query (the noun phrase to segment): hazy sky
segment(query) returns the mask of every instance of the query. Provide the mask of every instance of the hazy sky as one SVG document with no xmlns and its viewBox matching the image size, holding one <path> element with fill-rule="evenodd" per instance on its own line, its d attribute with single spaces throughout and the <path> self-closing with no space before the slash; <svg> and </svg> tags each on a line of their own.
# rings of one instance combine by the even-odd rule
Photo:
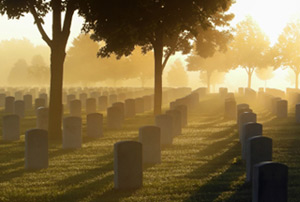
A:
<svg viewBox="0 0 300 202">
<path fill-rule="evenodd" d="M 233 22 L 234 25 L 239 21 L 243 19 L 247 15 L 251 15 L 259 24 L 270 38 L 270 39 L 273 44 L 276 40 L 282 29 L 289 20 L 295 17 L 300 17 L 300 1 L 298 0 L 236 0 L 236 4 L 232 7 L 232 11 L 236 16 Z M 33 17 L 29 14 L 19 20 L 8 20 L 7 17 L 0 16 L 0 26 L 6 28 L 1 28 L 0 35 L 0 40 L 7 40 L 13 38 L 21 39 L 25 37 L 37 45 L 42 45 L 46 44 L 43 42 L 37 29 L 33 23 Z M 75 14 L 72 26 L 71 37 L 70 41 L 80 33 L 81 28 L 83 20 L 76 15 Z M 50 15 L 46 17 L 46 21 L 45 28 L 47 32 L 51 37 L 51 16 Z"/>
</svg>

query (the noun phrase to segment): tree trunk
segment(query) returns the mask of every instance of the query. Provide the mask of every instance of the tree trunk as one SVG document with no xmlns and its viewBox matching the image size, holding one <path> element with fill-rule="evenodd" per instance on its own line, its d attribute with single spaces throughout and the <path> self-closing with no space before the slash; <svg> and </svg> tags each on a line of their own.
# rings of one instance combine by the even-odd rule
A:
<svg viewBox="0 0 300 202">
<path fill-rule="evenodd" d="M 298 82 L 299 76 L 299 72 L 295 72 L 295 89 L 298 89 Z"/>
<path fill-rule="evenodd" d="M 161 114 L 162 100 L 162 67 L 163 49 L 163 45 L 162 36 L 158 34 L 156 40 L 156 42 L 153 47 L 154 47 L 154 51 L 155 67 L 154 92 L 154 115 L 156 115 Z"/>
<path fill-rule="evenodd" d="M 208 71 L 207 72 L 207 92 L 210 93 L 210 86 L 211 86 L 210 82 L 212 73 Z"/>
<path fill-rule="evenodd" d="M 49 137 L 54 139 L 58 139 L 62 137 L 61 122 L 62 124 L 62 99 L 63 77 L 63 67 L 66 54 L 65 51 L 64 47 L 60 47 L 58 44 L 58 46 L 54 46 L 51 50 L 51 73 L 50 94 L 50 100 L 49 121 Z"/>
<path fill-rule="evenodd" d="M 251 88 L 252 78 L 253 70 L 252 72 L 250 68 L 248 72 L 247 71 L 248 75 L 248 88 Z"/>
</svg>

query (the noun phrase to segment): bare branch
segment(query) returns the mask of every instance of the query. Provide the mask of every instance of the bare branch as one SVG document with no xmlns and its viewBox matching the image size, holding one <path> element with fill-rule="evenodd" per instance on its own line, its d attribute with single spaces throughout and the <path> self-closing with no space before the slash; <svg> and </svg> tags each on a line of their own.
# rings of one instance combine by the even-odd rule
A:
<svg viewBox="0 0 300 202">
<path fill-rule="evenodd" d="M 166 55 L 164 58 L 164 60 L 162 65 L 162 69 L 163 71 L 165 67 L 168 61 L 168 60 L 173 53 L 175 49 L 176 48 L 171 48 L 171 49 Z"/>
<path fill-rule="evenodd" d="M 50 48 L 52 45 L 52 40 L 49 38 L 42 25 L 42 20 L 40 19 L 34 6 L 34 2 L 32 1 L 30 1 L 29 6 L 30 11 L 32 14 L 34 18 L 35 22 L 35 24 L 36 24 L 41 35 L 43 40 L 44 40 Z"/>
</svg>

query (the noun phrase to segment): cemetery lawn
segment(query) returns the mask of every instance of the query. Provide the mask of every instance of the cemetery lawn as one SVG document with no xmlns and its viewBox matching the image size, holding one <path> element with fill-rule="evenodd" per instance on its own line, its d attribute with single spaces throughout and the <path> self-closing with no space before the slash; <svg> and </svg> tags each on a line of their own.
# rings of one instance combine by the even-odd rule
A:
<svg viewBox="0 0 300 202">
<path fill-rule="evenodd" d="M 85 120 L 83 120 L 83 145 L 81 149 L 75 150 L 62 150 L 61 142 L 49 141 L 49 168 L 37 171 L 24 171 L 24 132 L 28 129 L 35 127 L 35 119 L 32 112 L 21 123 L 22 136 L 20 141 L 10 143 L 0 140 L 0 201 L 8 202 L 19 201 L 25 202 L 44 201 L 59 201 L 63 202 L 76 201 L 99 201 L 103 202 L 112 201 L 199 201 L 210 202 L 214 201 L 243 202 L 251 202 L 251 185 L 245 183 L 245 163 L 240 160 L 241 148 L 238 138 L 236 121 L 224 120 L 221 112 L 216 110 L 208 110 L 198 109 L 191 112 L 189 119 L 189 125 L 183 129 L 183 134 L 175 138 L 172 146 L 162 148 L 162 163 L 154 165 L 144 165 L 143 180 L 143 188 L 130 191 L 117 191 L 113 189 L 113 143 L 124 140 L 137 140 L 139 127 L 154 124 L 154 118 L 150 112 L 125 120 L 125 127 L 120 130 L 104 130 L 104 137 L 97 139 L 88 139 L 85 135 Z M 254 108 L 254 112 L 258 113 L 258 122 L 263 124 L 264 135 L 273 138 L 273 160 L 289 165 L 289 202 L 299 201 L 300 195 L 300 128 L 294 121 L 294 114 L 290 113 L 288 119 L 280 120 L 262 109 Z M 3 111 L 0 115 L 2 119 Z"/>
</svg>

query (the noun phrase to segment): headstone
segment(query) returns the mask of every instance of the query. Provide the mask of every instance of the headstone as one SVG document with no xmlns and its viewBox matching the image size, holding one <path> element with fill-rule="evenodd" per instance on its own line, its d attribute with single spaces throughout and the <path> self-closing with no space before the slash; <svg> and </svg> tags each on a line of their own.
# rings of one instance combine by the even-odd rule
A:
<svg viewBox="0 0 300 202">
<path fill-rule="evenodd" d="M 271 106 L 272 112 L 273 114 L 277 114 L 277 105 L 278 101 L 282 100 L 281 99 L 280 97 L 274 97 L 276 98 L 272 98 L 271 100 L 272 108 Z"/>
<path fill-rule="evenodd" d="M 181 113 L 181 124 L 182 122 L 181 126 L 183 127 L 187 126 L 188 122 L 188 113 L 187 109 L 188 110 L 186 105 L 178 105 L 177 107 L 176 105 L 174 109 L 179 110 Z"/>
<path fill-rule="evenodd" d="M 43 107 L 39 107 L 36 112 L 37 116 L 36 122 L 37 128 L 37 129 L 41 129 L 48 130 L 49 110 L 48 108 Z"/>
<path fill-rule="evenodd" d="M 236 119 L 237 111 L 236 101 L 233 99 L 226 99 L 225 102 L 225 109 L 224 118 L 227 119 Z"/>
<path fill-rule="evenodd" d="M 281 100 L 277 101 L 277 108 L 276 115 L 277 113 L 277 118 L 287 118 L 288 116 L 288 104 L 287 100 Z"/>
<path fill-rule="evenodd" d="M 288 202 L 288 167 L 284 164 L 273 162 L 263 162 L 254 166 L 253 178 L 252 189 L 252 202 Z"/>
<path fill-rule="evenodd" d="M 246 159 L 246 181 L 250 182 L 252 180 L 253 168 L 254 165 L 265 161 L 272 161 L 272 139 L 267 137 L 261 136 L 255 136 L 248 139 L 246 145 L 247 152 Z"/>
<path fill-rule="evenodd" d="M 119 108 L 120 112 L 120 114 L 122 122 L 124 121 L 125 117 L 125 107 L 124 103 L 120 102 L 115 102 L 117 103 L 114 103 L 113 102 L 112 107 L 116 107 Z"/>
<path fill-rule="evenodd" d="M 112 106 L 113 103 L 117 102 L 117 95 L 116 94 L 113 94 L 109 95 L 109 106 Z"/>
<path fill-rule="evenodd" d="M 94 138 L 98 138 L 103 136 L 103 115 L 98 113 L 87 114 L 87 136 L 90 137 Z"/>
<path fill-rule="evenodd" d="M 242 159 L 246 160 L 246 155 L 247 151 L 246 147 L 248 139 L 255 136 L 260 136 L 262 135 L 262 131 L 263 127 L 262 124 L 249 122 L 243 125 L 241 141 L 242 151 Z"/>
<path fill-rule="evenodd" d="M 179 135 L 182 133 L 181 122 L 181 112 L 178 110 L 168 110 L 167 109 L 166 114 L 171 116 L 173 121 L 173 130 L 174 134 L 173 134 L 174 136 Z"/>
<path fill-rule="evenodd" d="M 133 99 L 126 99 L 125 102 L 125 117 L 130 118 L 136 117 L 135 116 L 135 100 Z"/>
<path fill-rule="evenodd" d="M 139 142 L 143 143 L 142 144 L 143 156 L 143 163 L 150 164 L 160 163 L 161 161 L 161 152 L 160 133 L 160 128 L 156 126 L 144 126 L 139 129 Z"/>
<path fill-rule="evenodd" d="M 69 110 L 70 104 L 71 101 L 76 99 L 76 95 L 72 94 L 68 94 L 66 100 L 67 98 L 67 107 Z"/>
<path fill-rule="evenodd" d="M 239 117 L 239 125 L 238 125 L 240 141 L 241 141 L 242 132 L 243 126 L 245 123 L 251 122 L 256 123 L 256 114 L 251 112 L 246 112 L 242 113 Z"/>
<path fill-rule="evenodd" d="M 108 106 L 108 97 L 106 96 L 100 96 L 98 99 L 98 106 L 100 111 L 106 111 Z"/>
<path fill-rule="evenodd" d="M 71 101 L 70 102 L 70 116 L 82 117 L 81 116 L 81 101 L 76 99 Z"/>
<path fill-rule="evenodd" d="M 4 93 L 0 93 L 0 107 L 4 107 L 5 105 L 5 100 L 6 94 Z"/>
<path fill-rule="evenodd" d="M 41 98 L 45 100 L 45 107 L 49 106 L 48 105 L 48 95 L 45 93 L 41 93 L 39 96 L 39 98 Z"/>
<path fill-rule="evenodd" d="M 88 95 L 87 97 L 87 93 L 81 93 L 79 96 L 79 98 L 82 104 L 82 107 L 85 107 L 86 106 L 86 102 Z"/>
<path fill-rule="evenodd" d="M 86 112 L 87 114 L 96 113 L 97 110 L 95 109 L 97 109 L 96 104 L 96 99 L 94 98 L 88 98 L 86 101 Z"/>
<path fill-rule="evenodd" d="M 22 91 L 18 91 L 16 92 L 15 93 L 15 100 L 22 100 L 23 96 L 23 92 Z"/>
<path fill-rule="evenodd" d="M 107 108 L 107 127 L 111 129 L 120 129 L 122 126 L 122 113 L 118 107 L 111 107 Z"/>
<path fill-rule="evenodd" d="M 123 141 L 121 142 L 117 142 L 114 146 L 114 188 L 120 190 L 130 190 L 137 189 L 142 187 L 143 181 L 142 155 L 142 144 L 138 142 L 132 141 Z"/>
<path fill-rule="evenodd" d="M 5 98 L 5 113 L 8 114 L 13 114 L 14 112 L 14 104 L 15 98 L 11 96 L 9 96 Z"/>
<path fill-rule="evenodd" d="M 14 114 L 11 114 L 3 116 L 2 134 L 2 139 L 5 141 L 15 141 L 20 139 L 20 118 L 18 115 Z"/>
<path fill-rule="evenodd" d="M 250 112 L 250 109 L 248 104 L 242 103 L 243 104 L 238 104 L 237 107 L 237 111 L 236 109 L 237 113 L 237 117 L 236 115 L 237 121 L 237 125 L 238 123 L 240 114 L 244 113 L 245 112 Z"/>
<path fill-rule="evenodd" d="M 144 99 L 142 98 L 136 98 L 135 101 L 135 112 L 138 113 L 144 113 Z"/>
<path fill-rule="evenodd" d="M 80 117 L 65 117 L 63 121 L 63 149 L 74 149 L 81 148 L 82 141 L 82 137 L 81 133 L 82 128 L 81 123 L 82 125 L 82 121 Z"/>
<path fill-rule="evenodd" d="M 28 94 L 27 94 L 23 96 L 23 98 L 25 105 L 25 110 L 32 110 L 32 106 L 33 108 L 32 103 L 32 99 L 33 101 L 32 95 Z"/>
<path fill-rule="evenodd" d="M 296 104 L 295 110 L 295 114 L 296 122 L 299 123 L 300 123 L 300 104 Z"/>
<path fill-rule="evenodd" d="M 155 125 L 159 127 L 161 130 L 161 144 L 164 145 L 171 145 L 173 140 L 173 123 L 172 116 L 164 114 L 165 115 L 157 115 L 155 118 Z"/>
<path fill-rule="evenodd" d="M 144 104 L 144 111 L 150 111 L 152 108 L 152 100 L 151 96 L 147 95 L 149 96 L 143 96 Z"/>
<path fill-rule="evenodd" d="M 46 130 L 38 129 L 34 129 L 26 131 L 25 136 L 25 169 L 43 169 L 48 167 L 48 133 Z"/>
<path fill-rule="evenodd" d="M 17 114 L 20 118 L 24 118 L 25 114 L 25 104 L 23 100 L 16 100 L 14 103 L 14 114 Z"/>
<path fill-rule="evenodd" d="M 46 107 L 45 99 L 41 98 L 37 98 L 36 100 L 35 98 L 35 110 L 36 110 L 40 107 Z"/>
</svg>

